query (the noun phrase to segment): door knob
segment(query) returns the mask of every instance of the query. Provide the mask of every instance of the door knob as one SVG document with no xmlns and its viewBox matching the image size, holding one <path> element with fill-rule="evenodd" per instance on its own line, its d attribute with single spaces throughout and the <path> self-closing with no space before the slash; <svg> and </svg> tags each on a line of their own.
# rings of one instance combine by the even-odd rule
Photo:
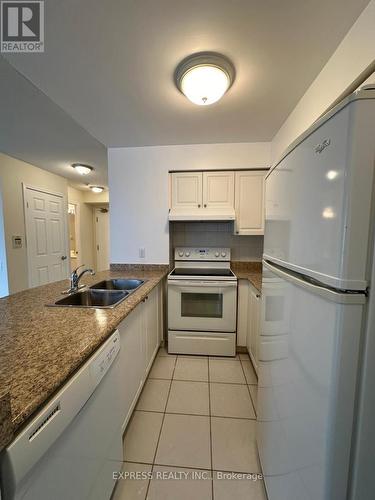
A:
<svg viewBox="0 0 375 500">
<path fill-rule="evenodd" d="M 68 256 L 65 255 L 61 256 L 61 260 L 63 260 L 63 261 L 67 259 L 67 257 Z"/>
</svg>

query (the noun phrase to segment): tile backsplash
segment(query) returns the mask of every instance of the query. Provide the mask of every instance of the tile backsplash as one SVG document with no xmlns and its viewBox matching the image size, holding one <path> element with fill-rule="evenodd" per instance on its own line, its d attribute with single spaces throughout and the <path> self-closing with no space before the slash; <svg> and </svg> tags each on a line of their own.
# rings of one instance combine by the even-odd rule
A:
<svg viewBox="0 0 375 500">
<path fill-rule="evenodd" d="M 233 222 L 170 222 L 170 237 L 171 251 L 173 256 L 173 248 L 180 246 L 192 246 L 190 247 L 201 246 L 212 247 L 219 246 L 231 248 L 231 256 L 232 260 L 243 261 L 261 261 L 263 249 L 263 236 L 238 236 L 233 234 Z"/>
</svg>

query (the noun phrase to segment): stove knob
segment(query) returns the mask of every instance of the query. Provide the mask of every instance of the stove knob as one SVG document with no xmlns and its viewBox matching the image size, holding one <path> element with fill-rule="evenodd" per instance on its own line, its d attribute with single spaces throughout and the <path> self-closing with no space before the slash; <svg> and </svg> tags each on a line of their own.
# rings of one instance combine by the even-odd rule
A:
<svg viewBox="0 0 375 500">
<path fill-rule="evenodd" d="M 178 254 L 180 257 L 183 257 L 184 253 L 185 252 L 179 251 Z"/>
<path fill-rule="evenodd" d="M 219 257 L 220 256 L 219 252 L 216 252 L 215 255 L 215 257 Z"/>
<path fill-rule="evenodd" d="M 226 257 L 226 252 L 222 252 L 221 255 L 223 258 Z"/>
<path fill-rule="evenodd" d="M 185 256 L 188 257 L 190 256 L 190 252 L 185 252 Z"/>
</svg>

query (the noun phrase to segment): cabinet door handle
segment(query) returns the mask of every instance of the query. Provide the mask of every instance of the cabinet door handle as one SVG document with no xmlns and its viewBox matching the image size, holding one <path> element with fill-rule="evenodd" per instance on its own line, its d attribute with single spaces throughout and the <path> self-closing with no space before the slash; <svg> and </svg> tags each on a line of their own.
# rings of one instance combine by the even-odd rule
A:
<svg viewBox="0 0 375 500">
<path fill-rule="evenodd" d="M 207 208 L 207 204 L 204 204 L 204 208 Z"/>
<path fill-rule="evenodd" d="M 202 207 L 200 206 L 202 205 L 198 204 L 198 208 Z"/>
</svg>

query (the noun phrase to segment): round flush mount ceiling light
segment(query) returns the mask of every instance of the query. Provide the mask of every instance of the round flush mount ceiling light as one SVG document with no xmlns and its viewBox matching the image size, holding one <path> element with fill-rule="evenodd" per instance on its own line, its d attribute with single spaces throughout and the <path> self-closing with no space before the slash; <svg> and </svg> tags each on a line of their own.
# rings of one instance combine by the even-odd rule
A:
<svg viewBox="0 0 375 500">
<path fill-rule="evenodd" d="M 235 70 L 231 61 L 224 56 L 220 54 L 208 52 L 202 52 L 186 57 L 177 67 L 175 73 L 175 82 L 178 89 L 193 103 L 199 105 L 208 105 L 212 104 L 220 99 L 232 85 L 235 77 Z"/>
<path fill-rule="evenodd" d="M 100 186 L 90 186 L 90 189 L 95 193 L 100 193 L 104 191 L 104 188 Z"/>
<path fill-rule="evenodd" d="M 93 167 L 87 165 L 76 163 L 75 163 L 71 165 L 80 175 L 87 175 L 94 170 Z"/>
</svg>

